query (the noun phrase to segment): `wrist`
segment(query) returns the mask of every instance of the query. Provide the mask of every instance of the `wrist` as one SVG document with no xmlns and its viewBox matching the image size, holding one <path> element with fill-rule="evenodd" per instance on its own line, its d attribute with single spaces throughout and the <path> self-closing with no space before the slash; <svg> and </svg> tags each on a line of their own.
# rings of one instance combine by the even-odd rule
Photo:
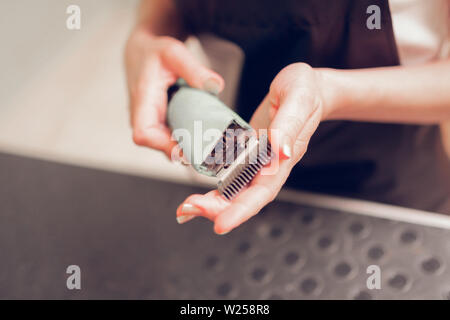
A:
<svg viewBox="0 0 450 320">
<path fill-rule="evenodd" d="M 345 109 L 350 105 L 349 96 L 347 82 L 343 73 L 341 70 L 326 68 L 319 68 L 321 69 L 316 69 L 321 80 L 322 100 L 324 113 L 322 120 L 332 120 L 341 118 L 343 113 L 345 113 Z"/>
</svg>

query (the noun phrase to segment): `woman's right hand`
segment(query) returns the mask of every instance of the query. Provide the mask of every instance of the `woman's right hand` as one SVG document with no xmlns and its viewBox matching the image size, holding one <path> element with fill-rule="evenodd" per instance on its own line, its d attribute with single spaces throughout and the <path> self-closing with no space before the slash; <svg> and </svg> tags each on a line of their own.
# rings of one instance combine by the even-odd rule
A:
<svg viewBox="0 0 450 320">
<path fill-rule="evenodd" d="M 190 86 L 206 90 L 215 94 L 223 90 L 224 81 L 220 75 L 202 65 L 191 53 L 182 42 L 174 38 L 165 36 L 156 36 L 152 34 L 143 26 L 138 26 L 132 32 L 126 45 L 125 54 L 125 62 L 129 95 L 131 123 L 133 130 L 133 140 L 137 145 L 144 146 L 162 151 L 170 158 L 172 149 L 177 144 L 171 137 L 171 133 L 166 123 L 167 95 L 167 90 L 179 78 L 183 78 Z"/>
</svg>

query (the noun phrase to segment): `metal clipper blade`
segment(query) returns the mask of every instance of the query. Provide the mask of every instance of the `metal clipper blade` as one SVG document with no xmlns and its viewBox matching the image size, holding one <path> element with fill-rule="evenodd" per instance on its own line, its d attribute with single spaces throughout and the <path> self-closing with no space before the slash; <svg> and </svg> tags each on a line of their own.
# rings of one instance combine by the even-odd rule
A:
<svg viewBox="0 0 450 320">
<path fill-rule="evenodd" d="M 251 182 L 251 181 L 262 168 L 269 163 L 272 157 L 272 153 L 270 143 L 265 143 L 264 145 L 260 145 L 260 141 L 255 137 L 251 137 L 246 148 L 227 169 L 222 171 L 219 175 L 218 190 L 223 196 L 229 200 L 231 200 L 247 185 Z M 265 137 L 262 141 L 268 141 Z"/>
</svg>

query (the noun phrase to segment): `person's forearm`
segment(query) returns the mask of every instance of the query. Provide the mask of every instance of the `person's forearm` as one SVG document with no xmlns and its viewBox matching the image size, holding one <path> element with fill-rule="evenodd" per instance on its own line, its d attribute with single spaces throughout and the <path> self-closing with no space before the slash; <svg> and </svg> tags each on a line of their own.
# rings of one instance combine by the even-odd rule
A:
<svg viewBox="0 0 450 320">
<path fill-rule="evenodd" d="M 321 69 L 325 85 L 335 88 L 324 93 L 334 106 L 330 108 L 332 111 L 326 119 L 338 119 L 364 121 L 410 123 L 440 123 L 450 120 L 450 60 L 447 60 L 427 65 L 414 67 L 389 67 L 369 69 L 347 70 L 341 70 Z"/>
<path fill-rule="evenodd" d="M 162 36 L 166 35 L 181 39 L 184 36 L 181 24 L 181 20 L 178 14 L 173 0 L 141 0 L 138 11 L 137 24 L 135 25 L 139 28 L 144 28 L 155 35 Z"/>
</svg>

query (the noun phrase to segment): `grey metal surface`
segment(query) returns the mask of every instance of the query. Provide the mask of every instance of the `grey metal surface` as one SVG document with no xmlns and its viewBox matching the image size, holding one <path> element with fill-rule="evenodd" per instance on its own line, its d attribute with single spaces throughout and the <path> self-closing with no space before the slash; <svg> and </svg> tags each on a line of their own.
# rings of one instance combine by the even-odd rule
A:
<svg viewBox="0 0 450 320">
<path fill-rule="evenodd" d="M 190 193 L 204 190 L 160 181 L 0 154 L 0 298 L 127 298 L 260 299 L 276 298 L 295 299 L 353 299 L 358 298 L 385 299 L 450 299 L 450 231 L 354 214 L 281 202 L 274 202 L 256 217 L 225 237 L 214 235 L 209 222 L 197 218 L 181 227 L 175 220 L 175 208 Z M 80 265 L 82 274 L 82 289 L 70 291 L 66 287 L 66 267 L 73 264 Z M 382 273 L 382 290 L 367 290 L 366 285 L 366 267 L 373 264 L 379 265 Z"/>
</svg>

